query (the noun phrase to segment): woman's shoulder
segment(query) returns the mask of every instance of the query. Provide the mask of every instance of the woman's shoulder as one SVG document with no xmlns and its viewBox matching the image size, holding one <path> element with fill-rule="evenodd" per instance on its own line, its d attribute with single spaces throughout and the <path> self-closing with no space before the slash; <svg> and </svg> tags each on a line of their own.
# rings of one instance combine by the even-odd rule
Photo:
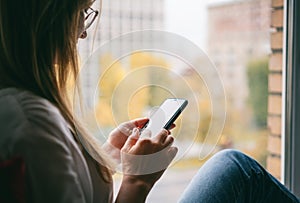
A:
<svg viewBox="0 0 300 203">
<path fill-rule="evenodd" d="M 4 112 L 8 112 L 14 115 L 15 116 L 21 116 L 25 118 L 29 118 L 32 114 L 39 114 L 41 117 L 44 113 L 45 115 L 43 116 L 50 115 L 55 115 L 60 114 L 57 108 L 47 100 L 29 91 L 15 88 L 6 88 L 1 90 L 0 91 L 0 117 L 1 115 L 2 117 Z"/>
<path fill-rule="evenodd" d="M 58 109 L 47 100 L 28 91 L 14 88 L 8 88 L 0 90 L 0 130 L 1 134 L 0 143 L 0 147 L 8 146 L 12 147 L 18 142 L 22 141 L 22 143 L 27 142 L 30 140 L 37 142 L 34 140 L 49 139 L 56 139 L 63 140 L 67 139 L 63 135 L 68 134 L 68 129 L 65 121 L 61 115 Z M 10 151 L 13 149 L 6 149 Z"/>
</svg>

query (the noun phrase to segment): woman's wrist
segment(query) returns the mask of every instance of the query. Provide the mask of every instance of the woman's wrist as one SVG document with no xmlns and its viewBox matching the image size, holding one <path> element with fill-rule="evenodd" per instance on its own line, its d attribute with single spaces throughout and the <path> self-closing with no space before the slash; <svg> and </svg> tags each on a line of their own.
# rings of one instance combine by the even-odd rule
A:
<svg viewBox="0 0 300 203">
<path fill-rule="evenodd" d="M 116 147 L 112 145 L 112 144 L 107 141 L 108 142 L 106 142 L 102 145 L 102 149 L 108 154 L 109 154 L 110 157 L 118 164 L 120 164 L 121 160 L 120 159 L 120 150 Z"/>
<path fill-rule="evenodd" d="M 145 202 L 146 198 L 153 186 L 153 184 L 148 183 L 134 176 L 130 176 L 124 175 L 122 182 L 121 187 L 119 191 L 118 196 L 116 200 L 116 202 L 134 202 L 138 203 L 141 202 Z"/>
<path fill-rule="evenodd" d="M 130 185 L 140 186 L 138 187 L 144 190 L 144 191 L 148 191 L 148 192 L 152 189 L 153 185 L 152 183 L 147 183 L 149 182 L 144 181 L 140 178 L 137 178 L 140 176 L 136 176 L 124 175 L 123 180 L 122 182 L 126 183 Z"/>
</svg>

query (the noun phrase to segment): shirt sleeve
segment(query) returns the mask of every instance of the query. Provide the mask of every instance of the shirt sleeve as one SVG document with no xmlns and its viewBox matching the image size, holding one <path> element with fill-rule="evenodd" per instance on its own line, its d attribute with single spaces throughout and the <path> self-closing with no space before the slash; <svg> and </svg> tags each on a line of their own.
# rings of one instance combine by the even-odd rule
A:
<svg viewBox="0 0 300 203">
<path fill-rule="evenodd" d="M 71 142 L 67 140 L 65 133 L 61 128 L 62 123 L 60 117 L 56 115 L 56 113 L 40 107 L 36 105 L 34 109 L 26 110 L 25 114 L 26 118 L 18 132 L 19 136 L 14 145 L 13 153 L 21 156 L 25 162 L 26 190 L 26 197 L 29 202 L 57 203 L 72 202 L 78 203 L 87 202 L 87 199 L 82 186 L 77 169 L 82 163 L 75 161 L 72 153 Z"/>
</svg>

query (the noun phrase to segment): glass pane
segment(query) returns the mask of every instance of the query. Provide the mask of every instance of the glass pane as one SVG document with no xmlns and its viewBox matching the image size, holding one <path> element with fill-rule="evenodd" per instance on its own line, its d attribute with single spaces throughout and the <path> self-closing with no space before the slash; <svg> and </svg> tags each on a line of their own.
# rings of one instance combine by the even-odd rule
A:
<svg viewBox="0 0 300 203">
<path fill-rule="evenodd" d="M 208 0 L 153 0 L 149 1 L 129 0 L 103 0 L 102 13 L 99 22 L 95 22 L 88 31 L 88 39 L 78 41 L 83 65 L 80 76 L 84 103 L 88 110 L 84 117 L 86 123 L 90 130 L 98 139 L 105 141 L 110 131 L 122 122 L 139 117 L 149 116 L 166 98 L 180 97 L 188 99 L 190 103 L 176 122 L 176 127 L 172 132 L 175 138 L 175 145 L 179 148 L 179 152 L 171 166 L 150 193 L 147 202 L 176 202 L 182 192 L 198 169 L 213 153 L 226 148 L 234 148 L 242 151 L 253 157 L 265 167 L 267 152 L 267 130 L 266 123 L 267 119 L 268 79 L 268 56 L 270 52 L 270 28 L 271 0 L 234 1 Z M 121 174 L 117 173 L 114 177 L 117 189 L 121 179 Z M 95 7 L 100 4 L 96 0 Z"/>
</svg>

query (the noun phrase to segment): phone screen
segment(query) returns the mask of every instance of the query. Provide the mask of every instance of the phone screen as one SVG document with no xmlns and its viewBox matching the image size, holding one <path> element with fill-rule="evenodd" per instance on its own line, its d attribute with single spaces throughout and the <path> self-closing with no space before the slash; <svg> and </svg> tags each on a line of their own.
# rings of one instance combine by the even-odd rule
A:
<svg viewBox="0 0 300 203">
<path fill-rule="evenodd" d="M 163 128 L 168 129 L 180 114 L 187 104 L 187 100 L 183 99 L 173 98 L 175 99 L 168 99 L 163 102 L 158 109 L 155 110 L 150 116 L 149 121 L 141 130 L 141 137 L 147 137 L 156 136 Z"/>
</svg>

